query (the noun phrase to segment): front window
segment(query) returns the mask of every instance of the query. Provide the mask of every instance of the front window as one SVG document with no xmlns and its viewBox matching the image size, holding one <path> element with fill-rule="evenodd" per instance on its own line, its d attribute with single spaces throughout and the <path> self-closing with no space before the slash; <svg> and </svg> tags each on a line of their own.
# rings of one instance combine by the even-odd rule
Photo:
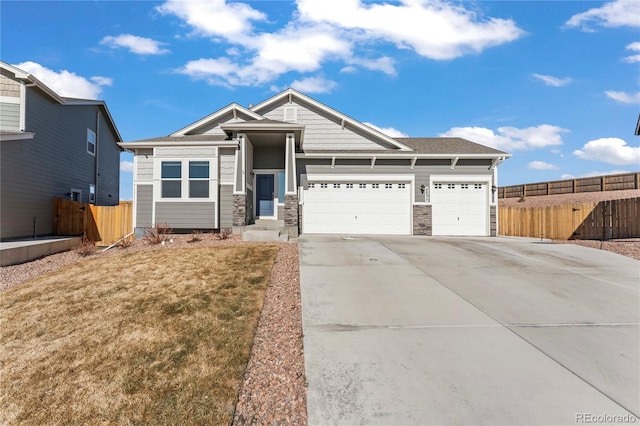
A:
<svg viewBox="0 0 640 426">
<path fill-rule="evenodd" d="M 189 198 L 209 198 L 209 161 L 189 161 Z"/>
<path fill-rule="evenodd" d="M 92 155 L 95 155 L 96 149 L 96 133 L 89 129 L 87 129 L 87 152 Z"/>
<path fill-rule="evenodd" d="M 89 203 L 94 204 L 95 204 L 95 185 L 91 184 L 89 186 Z"/>
<path fill-rule="evenodd" d="M 181 198 L 181 188 L 182 166 L 181 161 L 163 161 L 161 167 L 161 180 L 162 178 L 161 195 L 162 198 Z"/>
</svg>

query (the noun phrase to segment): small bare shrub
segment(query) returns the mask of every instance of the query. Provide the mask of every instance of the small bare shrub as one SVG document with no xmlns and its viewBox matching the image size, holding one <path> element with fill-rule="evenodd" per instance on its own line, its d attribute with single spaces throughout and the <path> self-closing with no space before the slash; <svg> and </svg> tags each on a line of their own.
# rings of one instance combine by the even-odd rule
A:
<svg viewBox="0 0 640 426">
<path fill-rule="evenodd" d="M 161 224 L 157 224 L 154 226 L 145 228 L 143 240 L 149 244 L 160 244 L 167 240 L 167 236 L 172 232 L 172 229 L 165 223 Z"/>
<path fill-rule="evenodd" d="M 232 230 L 227 228 L 225 229 L 221 229 L 219 233 L 214 234 L 216 239 L 220 240 L 224 240 L 228 239 L 231 235 L 232 234 Z"/>
<path fill-rule="evenodd" d="M 525 195 L 521 195 L 518 201 L 518 202 L 522 202 L 526 201 L 526 197 Z"/>
<path fill-rule="evenodd" d="M 118 246 L 121 248 L 127 248 L 131 246 L 135 240 L 135 235 L 133 235 L 126 238 L 125 238 L 118 242 Z"/>
<path fill-rule="evenodd" d="M 192 234 L 191 238 L 188 240 L 187 239 L 187 243 L 190 243 L 197 242 L 201 241 L 202 231 L 194 231 Z"/>
<path fill-rule="evenodd" d="M 85 232 L 85 234 L 83 234 L 81 242 L 75 247 L 75 252 L 81 256 L 84 257 L 91 255 L 94 251 L 95 247 L 95 243 L 87 237 Z"/>
</svg>

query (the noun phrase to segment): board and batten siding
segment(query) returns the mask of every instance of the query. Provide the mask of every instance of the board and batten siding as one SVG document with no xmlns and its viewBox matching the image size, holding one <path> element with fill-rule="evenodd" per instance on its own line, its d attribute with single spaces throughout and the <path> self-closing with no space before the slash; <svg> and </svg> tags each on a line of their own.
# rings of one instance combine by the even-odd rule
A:
<svg viewBox="0 0 640 426">
<path fill-rule="evenodd" d="M 305 129 L 304 148 L 309 150 L 320 149 L 324 150 L 339 149 L 360 149 L 364 150 L 379 149 L 384 149 L 384 147 L 359 134 L 353 129 L 349 129 L 348 125 L 343 128 L 340 121 L 335 121 L 312 110 L 308 107 L 296 102 L 290 103 L 286 102 L 275 106 L 262 114 L 266 118 L 280 121 L 284 121 L 284 109 L 287 107 L 295 107 L 297 115 L 297 123 L 306 125 Z"/>
<path fill-rule="evenodd" d="M 89 185 L 95 183 L 95 157 L 87 152 L 87 128 L 96 131 L 96 113 L 102 109 L 98 106 L 85 105 L 81 106 L 61 105 L 35 87 L 26 88 L 26 130 L 35 134 L 33 139 L 2 142 L 0 193 L 1 213 L 0 238 L 33 236 L 34 219 L 37 223 L 37 234 L 42 235 L 51 234 L 53 230 L 53 197 L 68 198 L 71 188 L 82 191 L 82 201 L 88 202 Z M 116 206 L 119 202 L 120 149 L 103 114 L 101 114 L 98 147 L 100 161 L 97 204 Z"/>
<path fill-rule="evenodd" d="M 144 228 L 152 226 L 152 216 L 153 194 L 153 185 L 136 185 L 136 228 Z"/>
<path fill-rule="evenodd" d="M 215 228 L 215 216 L 216 202 L 207 203 L 199 202 L 182 202 L 178 203 L 172 202 L 156 202 L 155 210 L 156 224 L 165 224 L 174 229 L 211 229 Z"/>
<path fill-rule="evenodd" d="M 219 200 L 220 212 L 219 210 L 220 226 L 219 224 L 220 229 L 231 229 L 233 225 L 233 185 L 220 185 Z"/>
<path fill-rule="evenodd" d="M 233 183 L 234 179 L 235 156 L 236 150 L 232 148 L 219 148 L 220 174 L 220 183 Z"/>
<path fill-rule="evenodd" d="M 493 177 L 493 173 L 488 169 L 488 165 L 464 166 L 456 167 L 452 170 L 450 166 L 450 161 L 436 160 L 417 160 L 415 167 L 411 170 L 410 160 L 388 160 L 392 161 L 404 161 L 405 167 L 400 164 L 378 165 L 379 159 L 372 170 L 370 160 L 342 160 L 351 164 L 341 166 L 337 160 L 335 167 L 331 168 L 331 160 L 312 159 L 308 160 L 298 158 L 297 162 L 298 184 L 306 187 L 306 174 L 341 175 L 351 174 L 356 175 L 415 175 L 414 197 L 416 202 L 425 202 L 425 196 L 420 190 L 421 185 L 429 187 L 431 175 L 449 175 L 454 176 L 469 175 Z"/>
</svg>

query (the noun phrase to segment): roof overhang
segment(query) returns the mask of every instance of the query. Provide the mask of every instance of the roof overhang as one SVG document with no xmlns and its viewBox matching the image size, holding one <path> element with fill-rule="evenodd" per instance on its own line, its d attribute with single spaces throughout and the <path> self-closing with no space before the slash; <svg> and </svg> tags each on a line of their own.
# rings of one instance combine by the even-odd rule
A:
<svg viewBox="0 0 640 426">
<path fill-rule="evenodd" d="M 369 151 L 361 153 L 349 152 L 350 153 L 330 152 L 315 153 L 311 152 L 297 153 L 295 158 L 339 158 L 362 159 L 380 158 L 393 159 L 411 159 L 415 158 L 420 159 L 447 159 L 451 160 L 458 159 L 491 159 L 497 161 L 503 161 L 511 156 L 511 154 L 436 154 L 409 152 L 399 152 L 389 153 L 382 150 L 380 153 Z"/>
<path fill-rule="evenodd" d="M 8 141 L 25 140 L 29 140 L 34 138 L 35 134 L 36 133 L 30 132 L 2 132 L 4 133 L 0 133 L 0 141 Z"/>
<path fill-rule="evenodd" d="M 350 117 L 299 92 L 294 89 L 290 88 L 252 107 L 251 110 L 259 113 L 264 110 L 275 104 L 287 100 L 290 104 L 295 98 L 321 111 L 330 116 L 334 117 L 344 127 L 347 125 L 369 135 L 394 147 L 403 151 L 414 151 L 410 148 L 387 135 Z"/>
<path fill-rule="evenodd" d="M 177 140 L 180 138 L 176 136 L 176 140 L 162 141 L 146 141 L 122 142 L 117 145 L 126 150 L 141 148 L 168 147 L 183 146 L 206 146 L 211 147 L 211 146 L 223 148 L 236 148 L 240 145 L 237 140 L 231 140 L 221 141 L 217 140 L 205 141 L 191 141 L 187 140 L 183 141 Z"/>
<path fill-rule="evenodd" d="M 222 130 L 226 132 L 230 137 L 235 133 L 243 133 L 249 135 L 253 133 L 294 133 L 296 137 L 296 141 L 301 146 L 304 139 L 304 135 L 305 125 L 296 123 L 276 122 L 248 121 L 250 122 L 244 122 L 224 124 L 220 126 Z"/>
<path fill-rule="evenodd" d="M 123 140 L 115 124 L 115 122 L 107 106 L 105 101 L 99 100 L 90 100 L 70 98 L 63 98 L 63 104 L 71 106 L 98 106 L 102 108 L 105 113 L 106 117 L 114 132 L 117 138 L 117 142 L 122 142 Z"/>
</svg>

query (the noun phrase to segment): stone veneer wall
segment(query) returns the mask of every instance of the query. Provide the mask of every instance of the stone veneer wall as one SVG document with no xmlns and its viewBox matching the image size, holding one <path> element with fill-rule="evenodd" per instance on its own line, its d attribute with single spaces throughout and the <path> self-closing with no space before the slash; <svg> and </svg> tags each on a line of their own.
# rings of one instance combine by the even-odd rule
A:
<svg viewBox="0 0 640 426">
<path fill-rule="evenodd" d="M 432 205 L 413 205 L 413 235 L 423 235 L 432 236 Z"/>
<path fill-rule="evenodd" d="M 299 221 L 298 223 L 299 213 L 298 197 L 297 194 L 285 194 L 284 222 L 286 227 L 298 227 Z"/>
<path fill-rule="evenodd" d="M 246 195 L 238 194 L 233 194 L 233 216 L 232 220 L 233 226 L 243 226 L 247 225 L 246 220 L 247 202 L 246 204 L 247 197 Z"/>
<path fill-rule="evenodd" d="M 495 205 L 491 205 L 493 206 L 490 206 L 490 236 L 494 237 L 497 236 L 497 213 L 496 215 L 497 210 Z"/>
</svg>

